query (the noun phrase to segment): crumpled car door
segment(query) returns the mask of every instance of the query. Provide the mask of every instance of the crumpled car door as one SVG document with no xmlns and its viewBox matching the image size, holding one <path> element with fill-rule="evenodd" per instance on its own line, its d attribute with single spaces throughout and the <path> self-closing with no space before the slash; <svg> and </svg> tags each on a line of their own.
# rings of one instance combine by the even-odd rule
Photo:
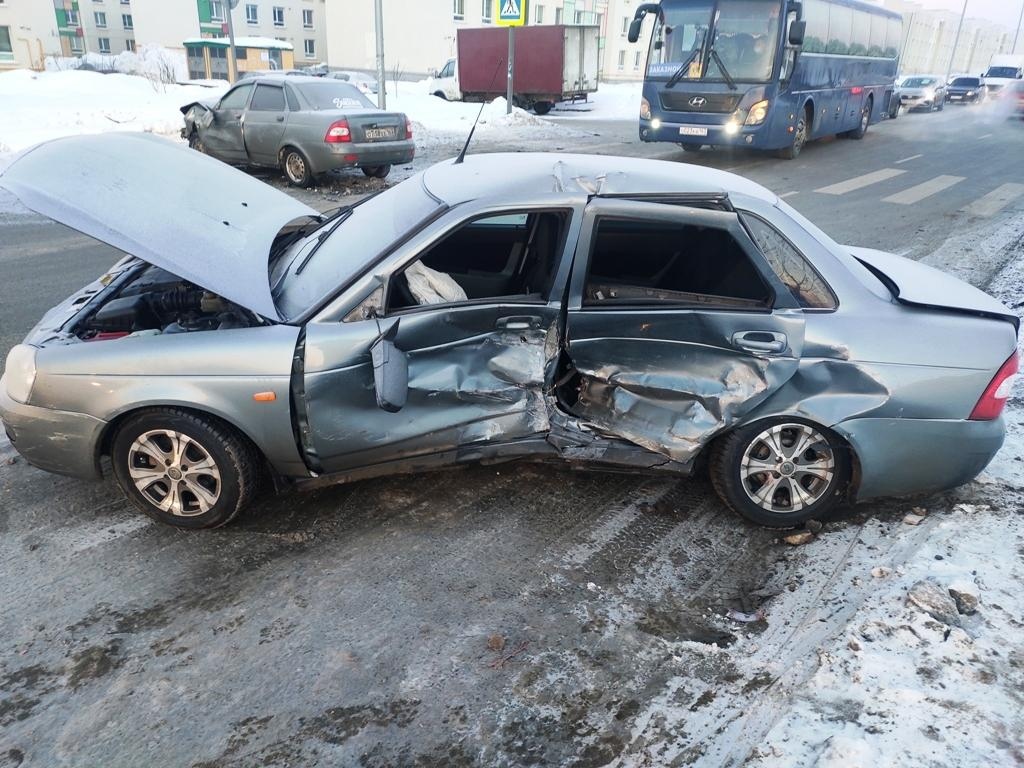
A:
<svg viewBox="0 0 1024 768">
<path fill-rule="evenodd" d="M 803 347 L 805 322 L 802 311 L 751 241 L 735 213 L 691 207 L 616 200 L 596 199 L 588 205 L 574 263 L 567 315 L 567 355 L 578 376 L 573 379 L 570 410 L 582 423 L 610 436 L 622 438 L 678 462 L 691 461 L 710 438 L 742 418 L 795 375 Z M 730 235 L 775 297 L 764 307 L 745 306 L 740 302 L 712 297 L 685 298 L 668 292 L 642 291 L 620 298 L 608 295 L 598 299 L 595 293 L 615 294 L 618 289 L 596 285 L 601 277 L 593 274 L 591 259 L 597 244 L 599 222 L 611 220 L 693 227 L 693 233 L 711 229 Z M 641 240 L 626 241 L 624 246 L 638 260 Z"/>
<path fill-rule="evenodd" d="M 200 128 L 200 137 L 207 152 L 226 162 L 243 163 L 248 159 L 243 138 L 245 107 L 251 94 L 252 84 L 242 84 L 229 92 L 211 112 L 212 118 L 206 129 Z"/>
</svg>

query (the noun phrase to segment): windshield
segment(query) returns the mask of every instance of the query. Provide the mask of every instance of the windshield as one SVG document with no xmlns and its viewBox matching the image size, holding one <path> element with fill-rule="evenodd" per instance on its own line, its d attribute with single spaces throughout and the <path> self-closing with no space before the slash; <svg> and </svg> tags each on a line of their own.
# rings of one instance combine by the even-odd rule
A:
<svg viewBox="0 0 1024 768">
<path fill-rule="evenodd" d="M 776 0 L 722 0 L 718 5 L 711 48 L 716 52 L 728 75 L 739 81 L 768 81 L 772 76 L 779 33 L 781 3 Z M 703 48 L 712 18 L 713 3 L 703 0 L 692 0 L 688 2 L 664 3 L 653 34 L 647 72 L 650 79 L 669 79 L 690 56 L 693 50 Z M 700 80 L 702 76 L 714 80 L 726 79 L 721 67 L 710 54 L 710 50 L 702 50 L 681 75 L 682 80 Z"/>
<path fill-rule="evenodd" d="M 330 228 L 331 223 L 292 244 L 272 265 L 270 284 L 275 287 L 273 298 L 281 316 L 287 321 L 296 319 L 359 276 L 366 267 L 429 216 L 443 205 L 426 192 L 419 177 L 414 177 L 368 199 L 352 208 L 345 218 L 311 257 L 310 252 L 316 245 L 320 234 Z"/>
<path fill-rule="evenodd" d="M 294 84 L 310 104 L 314 110 L 332 110 L 352 108 L 364 108 L 377 109 L 376 105 L 364 96 L 358 88 L 344 81 L 326 79 L 316 82 L 304 82 L 300 84 Z"/>
<path fill-rule="evenodd" d="M 909 78 L 903 82 L 903 87 L 916 88 L 921 88 L 935 85 L 936 80 L 931 78 Z"/>
<path fill-rule="evenodd" d="M 988 70 L 987 77 L 1016 79 L 1020 71 L 1018 68 L 1010 67 L 992 67 Z"/>
<path fill-rule="evenodd" d="M 952 86 L 969 87 L 978 87 L 980 83 L 979 79 L 975 78 L 955 78 L 951 84 Z"/>
</svg>

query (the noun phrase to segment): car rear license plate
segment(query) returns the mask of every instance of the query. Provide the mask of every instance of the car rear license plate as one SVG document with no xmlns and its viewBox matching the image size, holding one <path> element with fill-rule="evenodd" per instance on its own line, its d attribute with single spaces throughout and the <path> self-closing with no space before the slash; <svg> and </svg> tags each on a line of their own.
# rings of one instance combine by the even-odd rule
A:
<svg viewBox="0 0 1024 768">
<path fill-rule="evenodd" d="M 365 131 L 365 135 L 368 140 L 395 139 L 396 131 L 394 128 L 367 128 Z"/>
<path fill-rule="evenodd" d="M 708 134 L 708 129 L 704 127 L 684 126 L 679 127 L 679 134 L 689 136 L 702 136 L 706 137 Z"/>
</svg>

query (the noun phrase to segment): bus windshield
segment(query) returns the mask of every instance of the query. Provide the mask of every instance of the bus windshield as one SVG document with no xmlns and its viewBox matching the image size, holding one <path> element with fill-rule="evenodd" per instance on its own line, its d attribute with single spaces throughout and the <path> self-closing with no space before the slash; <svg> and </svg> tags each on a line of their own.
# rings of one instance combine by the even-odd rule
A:
<svg viewBox="0 0 1024 768">
<path fill-rule="evenodd" d="M 691 0 L 687 2 L 664 3 L 655 27 L 647 73 L 649 79 L 667 79 L 673 76 L 696 49 L 700 49 L 678 78 L 684 80 L 721 79 L 751 82 L 764 82 L 772 78 L 779 36 L 780 8 L 779 0 L 721 0 L 713 20 L 714 3 L 707 0 Z M 712 45 L 706 46 L 710 27 Z"/>
</svg>

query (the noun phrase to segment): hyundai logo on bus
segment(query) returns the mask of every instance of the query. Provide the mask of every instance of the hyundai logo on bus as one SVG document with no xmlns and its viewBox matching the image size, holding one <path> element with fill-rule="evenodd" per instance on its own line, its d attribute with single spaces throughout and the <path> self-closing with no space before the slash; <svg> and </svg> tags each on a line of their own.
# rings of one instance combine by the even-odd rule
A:
<svg viewBox="0 0 1024 768">
<path fill-rule="evenodd" d="M 704 107 L 707 102 L 706 97 L 697 96 L 692 98 L 688 102 L 690 106 L 700 109 Z"/>
</svg>

